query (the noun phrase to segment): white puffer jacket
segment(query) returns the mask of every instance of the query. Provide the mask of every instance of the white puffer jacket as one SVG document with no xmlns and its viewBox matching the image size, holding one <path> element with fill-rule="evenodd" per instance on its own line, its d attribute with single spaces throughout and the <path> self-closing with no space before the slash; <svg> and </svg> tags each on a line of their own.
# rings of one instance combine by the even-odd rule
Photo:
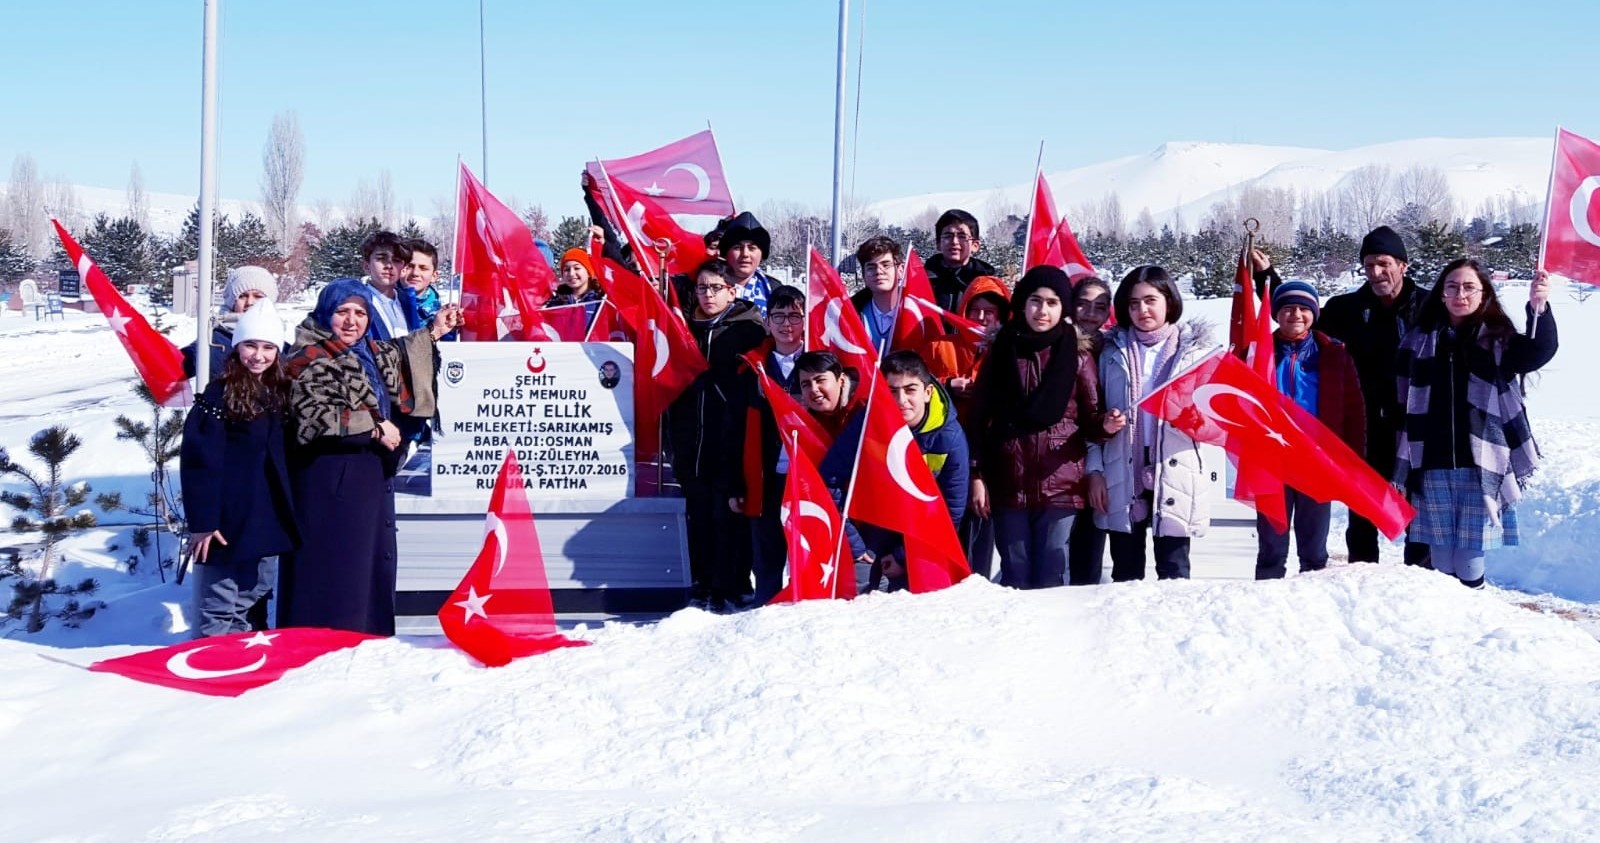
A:
<svg viewBox="0 0 1600 843">
<path fill-rule="evenodd" d="M 1210 520 L 1210 471 L 1224 471 L 1224 466 L 1208 466 L 1202 448 L 1185 434 L 1158 420 L 1155 452 L 1152 456 L 1154 491 L 1152 526 L 1155 535 L 1171 537 L 1199 537 L 1205 534 Z M 1103 443 L 1090 443 L 1086 460 L 1086 472 L 1103 474 L 1107 485 L 1108 512 L 1093 515 L 1098 528 L 1120 532 L 1131 532 L 1130 508 L 1134 500 L 1133 453 L 1130 425 Z M 1100 385 L 1104 398 L 1104 410 L 1120 409 L 1127 418 L 1134 419 L 1138 396 L 1132 396 L 1128 360 L 1134 340 L 1129 329 L 1119 328 L 1108 333 L 1099 362 Z M 1177 361 L 1171 372 L 1179 372 L 1213 349 L 1198 342 L 1186 331 L 1180 331 Z"/>
</svg>

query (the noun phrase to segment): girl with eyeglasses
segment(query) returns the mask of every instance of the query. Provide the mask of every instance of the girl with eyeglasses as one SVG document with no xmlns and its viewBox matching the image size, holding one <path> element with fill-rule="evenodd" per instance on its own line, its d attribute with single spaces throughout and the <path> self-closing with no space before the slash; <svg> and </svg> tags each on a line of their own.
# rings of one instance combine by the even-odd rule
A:
<svg viewBox="0 0 1600 843">
<path fill-rule="evenodd" d="M 1402 338 L 1396 369 L 1399 401 L 1405 408 L 1393 481 L 1408 493 L 1418 513 L 1409 530 L 1408 540 L 1430 545 L 1433 568 L 1477 589 L 1484 584 L 1486 551 L 1519 543 L 1514 506 L 1538 462 L 1538 451 L 1525 410 L 1519 376 L 1537 371 L 1554 357 L 1558 346 L 1556 323 L 1548 304 L 1549 281 L 1542 270 L 1532 284 L 1526 312 L 1529 333 L 1520 335 L 1502 307 L 1489 273 L 1476 260 L 1460 259 L 1447 264 L 1425 300 L 1416 326 Z"/>
</svg>

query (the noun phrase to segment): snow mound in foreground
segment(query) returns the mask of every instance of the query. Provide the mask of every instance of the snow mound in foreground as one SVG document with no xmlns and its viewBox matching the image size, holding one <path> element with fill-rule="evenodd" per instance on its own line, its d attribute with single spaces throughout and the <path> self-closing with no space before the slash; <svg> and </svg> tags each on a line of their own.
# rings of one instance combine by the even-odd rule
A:
<svg viewBox="0 0 1600 843">
<path fill-rule="evenodd" d="M 1431 572 L 1362 565 L 1276 582 L 1158 582 L 1022 593 L 975 581 L 932 596 L 876 595 L 853 603 L 771 608 L 726 618 L 686 610 L 654 626 L 587 630 L 595 645 L 484 670 L 456 651 L 395 639 L 335 654 L 239 700 L 201 698 L 41 662 L 48 648 L 0 643 L 0 738 L 13 796 L 0 820 L 0 839 L 319 840 L 845 840 L 1280 839 L 1293 835 L 1346 839 L 1568 838 L 1600 823 L 1600 644 L 1568 622 L 1521 609 Z"/>
<path fill-rule="evenodd" d="M 1490 553 L 1487 574 L 1495 583 L 1535 594 L 1550 593 L 1572 601 L 1600 602 L 1600 453 L 1595 443 L 1600 440 L 1600 424 L 1584 421 L 1567 421 L 1539 426 L 1536 418 L 1536 434 L 1542 450 L 1541 464 L 1516 508 L 1522 545 Z"/>
</svg>

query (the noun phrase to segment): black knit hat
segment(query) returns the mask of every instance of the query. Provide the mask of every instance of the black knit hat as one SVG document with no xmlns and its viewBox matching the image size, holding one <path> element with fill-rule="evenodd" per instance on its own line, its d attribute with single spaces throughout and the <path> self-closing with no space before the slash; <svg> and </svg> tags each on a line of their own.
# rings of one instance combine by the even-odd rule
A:
<svg viewBox="0 0 1600 843">
<path fill-rule="evenodd" d="M 1063 270 L 1055 266 L 1041 265 L 1027 271 L 1017 283 L 1012 293 L 1012 301 L 1018 303 L 1018 307 L 1013 312 L 1013 317 L 1020 317 L 1022 311 L 1020 305 L 1026 302 L 1029 295 L 1042 288 L 1047 288 L 1056 293 L 1063 303 L 1069 303 L 1072 298 L 1073 287 L 1069 277 Z"/>
<path fill-rule="evenodd" d="M 728 222 L 722 233 L 718 246 L 719 253 L 725 255 L 736 245 L 742 242 L 753 242 L 761 251 L 764 259 L 771 254 L 771 241 L 769 233 L 750 212 L 746 211 L 739 214 Z"/>
<path fill-rule="evenodd" d="M 1377 227 L 1364 237 L 1360 249 L 1360 255 L 1362 259 L 1370 255 L 1388 255 L 1401 262 L 1408 262 L 1407 253 L 1401 237 L 1391 228 L 1385 225 Z"/>
</svg>

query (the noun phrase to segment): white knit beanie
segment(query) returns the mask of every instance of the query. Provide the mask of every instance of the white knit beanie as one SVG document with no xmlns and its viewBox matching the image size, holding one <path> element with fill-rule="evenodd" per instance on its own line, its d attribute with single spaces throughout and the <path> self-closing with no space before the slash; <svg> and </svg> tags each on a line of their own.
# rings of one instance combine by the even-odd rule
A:
<svg viewBox="0 0 1600 843">
<path fill-rule="evenodd" d="M 224 288 L 222 309 L 226 312 L 232 311 L 239 295 L 247 291 L 254 291 L 262 293 L 268 301 L 276 301 L 278 294 L 278 285 L 273 275 L 263 267 L 248 265 L 229 270 L 226 284 Z"/>
<path fill-rule="evenodd" d="M 232 335 L 232 345 L 236 346 L 243 342 L 251 340 L 264 341 L 282 346 L 285 338 L 284 327 L 278 316 L 275 306 L 270 300 L 263 300 L 255 303 L 244 313 L 239 316 Z"/>
</svg>

